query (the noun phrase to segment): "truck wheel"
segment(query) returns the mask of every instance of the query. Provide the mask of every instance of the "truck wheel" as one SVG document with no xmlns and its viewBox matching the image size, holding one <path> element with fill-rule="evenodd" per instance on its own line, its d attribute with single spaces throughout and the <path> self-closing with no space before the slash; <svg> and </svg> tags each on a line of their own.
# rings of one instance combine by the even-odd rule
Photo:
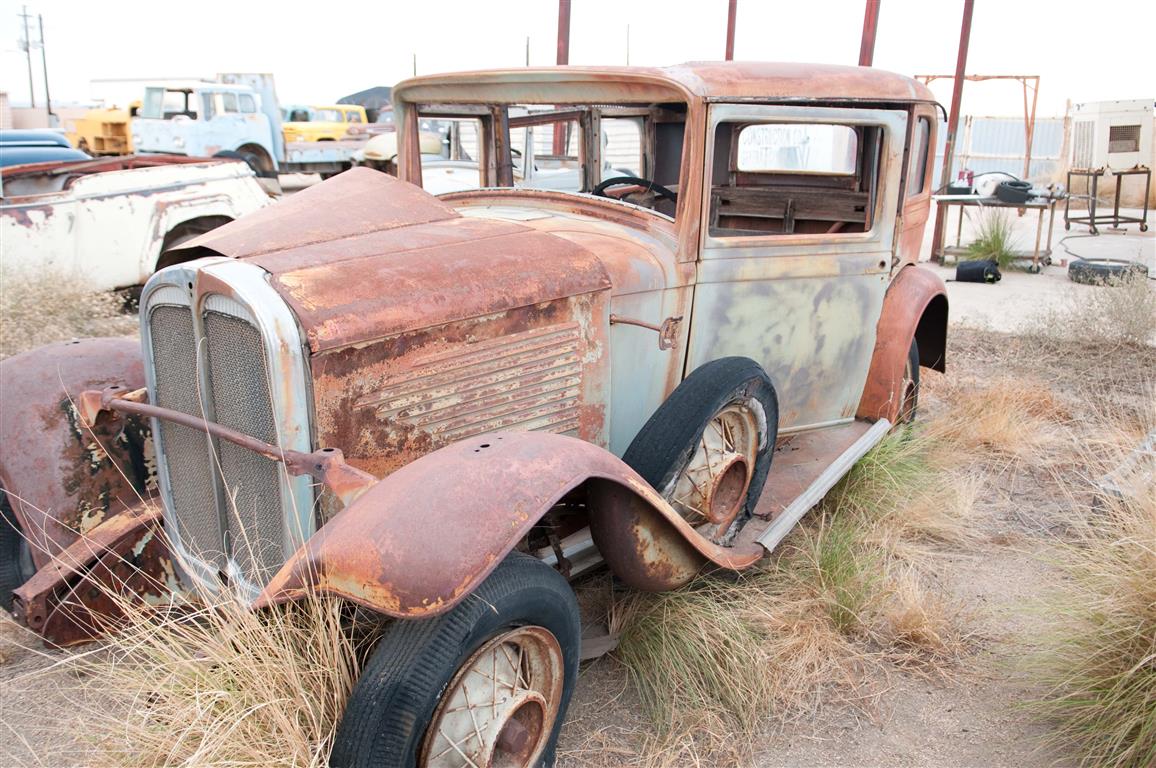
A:
<svg viewBox="0 0 1156 768">
<path fill-rule="evenodd" d="M 761 494 L 771 463 L 777 433 L 778 417 L 777 398 L 771 381 L 761 366 L 749 358 L 732 357 L 711 361 L 692 372 L 646 422 L 622 458 L 656 489 L 702 536 L 718 544 L 729 544 L 748 518 Z"/>
<path fill-rule="evenodd" d="M 897 422 L 901 424 L 914 422 L 916 417 L 920 383 L 920 372 L 918 342 L 913 338 L 908 354 L 899 394 L 903 398 Z"/>
<path fill-rule="evenodd" d="M 0 488 L 0 605 L 4 610 L 11 611 L 13 603 L 13 591 L 30 579 L 35 572 L 29 543 L 22 531 L 4 491 Z"/>
<path fill-rule="evenodd" d="M 369 659 L 353 691 L 335 737 L 330 763 L 334 768 L 458 768 L 464 765 L 527 768 L 553 764 L 555 746 L 577 676 L 581 627 L 576 599 L 565 579 L 551 567 L 527 555 L 512 552 L 472 594 L 444 615 L 430 619 L 392 622 Z"/>
</svg>

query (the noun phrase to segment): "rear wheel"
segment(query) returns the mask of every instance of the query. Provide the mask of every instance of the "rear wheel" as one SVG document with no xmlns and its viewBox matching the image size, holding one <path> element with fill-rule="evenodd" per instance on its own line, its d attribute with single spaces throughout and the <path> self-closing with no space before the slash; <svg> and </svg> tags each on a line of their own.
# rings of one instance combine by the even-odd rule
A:
<svg viewBox="0 0 1156 768">
<path fill-rule="evenodd" d="M 581 627 L 576 600 L 566 580 L 549 566 L 530 556 L 514 553 L 507 557 L 475 592 L 440 618 L 393 622 L 368 661 L 351 697 L 335 738 L 330 764 L 335 767 L 428 768 L 530 768 L 553 763 L 553 751 L 577 675 Z"/>
<path fill-rule="evenodd" d="M 731 357 L 712 361 L 693 371 L 648 420 L 622 458 L 653 486 L 704 538 L 719 544 L 729 544 L 748 518 L 763 489 L 773 453 L 778 423 L 777 399 L 772 384 L 762 367 L 748 358 Z"/>
<path fill-rule="evenodd" d="M 916 417 L 920 384 L 920 372 L 918 342 L 914 338 L 910 345 L 900 389 L 902 400 L 897 423 L 913 423 Z"/>
</svg>

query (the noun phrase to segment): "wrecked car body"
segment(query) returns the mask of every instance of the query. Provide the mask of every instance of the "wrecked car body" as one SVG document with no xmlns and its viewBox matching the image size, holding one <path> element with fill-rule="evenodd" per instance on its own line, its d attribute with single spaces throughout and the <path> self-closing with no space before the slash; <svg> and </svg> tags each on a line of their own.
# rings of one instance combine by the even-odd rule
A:
<svg viewBox="0 0 1156 768">
<path fill-rule="evenodd" d="M 0 202 L 0 235 L 5 269 L 77 279 L 94 292 L 143 284 L 155 270 L 176 262 L 165 254 L 175 246 L 269 204 L 271 200 L 244 163 L 197 158 L 131 156 L 90 160 L 40 163 L 4 169 Z"/>
<path fill-rule="evenodd" d="M 935 106 L 928 89 L 908 78 L 858 67 L 730 63 L 651 68 L 527 69 L 414 78 L 394 88 L 400 180 L 360 167 L 184 245 L 185 262 L 154 274 L 141 295 L 141 356 L 97 385 L 77 374 L 71 401 L 41 394 L 37 408 L 67 436 L 71 425 L 148 424 L 161 512 L 135 513 L 139 531 L 164 531 L 169 557 L 158 561 L 187 583 L 238 589 L 261 609 L 321 591 L 392 619 L 351 698 L 334 746 L 333 765 L 445 765 L 456 744 L 471 764 L 531 766 L 550 758 L 577 671 L 579 622 L 566 581 L 600 562 L 631 588 L 666 591 L 686 583 L 708 567 L 740 570 L 756 564 L 869 448 L 914 413 L 920 366 L 943 370 L 947 315 L 944 285 L 914 263 L 929 204 Z M 424 119 L 474 121 L 479 189 L 434 196 L 426 192 L 420 125 Z M 85 562 L 55 574 L 43 554 L 31 582 L 15 589 L 16 615 L 38 631 L 83 572 Z M 516 173 L 513 130 L 532 130 L 542 158 L 572 187 L 543 189 Z M 0 469 L 16 523 L 24 527 L 41 478 Z M 39 366 L 34 352 L 19 370 L 2 369 L 15 386 Z M 478 704 L 477 680 L 509 686 Z M 51 554 L 73 542 L 44 542 Z"/>
</svg>

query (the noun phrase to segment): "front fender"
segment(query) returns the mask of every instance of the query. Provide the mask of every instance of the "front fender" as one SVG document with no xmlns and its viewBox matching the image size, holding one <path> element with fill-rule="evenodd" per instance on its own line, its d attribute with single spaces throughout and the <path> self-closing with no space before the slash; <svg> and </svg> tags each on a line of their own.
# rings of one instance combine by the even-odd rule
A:
<svg viewBox="0 0 1156 768">
<path fill-rule="evenodd" d="M 592 536 L 612 571 L 629 584 L 646 589 L 670 588 L 690 580 L 708 561 L 725 568 L 740 569 L 755 563 L 765 552 L 756 544 L 724 549 L 702 538 L 634 471 L 611 453 L 578 439 L 538 432 L 488 434 L 462 441 L 426 455 L 389 475 L 336 515 L 281 568 L 255 603 L 257 607 L 293 600 L 312 590 L 339 596 L 395 618 L 414 618 L 442 614 L 474 590 L 544 514 L 571 490 L 589 483 Z"/>
<path fill-rule="evenodd" d="M 148 423 L 134 418 L 107 420 L 90 430 L 83 426 L 71 399 L 85 390 L 120 384 L 130 390 L 145 386 L 139 341 L 131 338 L 101 338 L 55 343 L 0 361 L 0 445 L 0 481 L 25 535 L 30 539 L 33 560 L 38 568 L 108 517 L 121 512 L 148 494 L 150 475 L 146 451 L 151 450 Z"/>
</svg>

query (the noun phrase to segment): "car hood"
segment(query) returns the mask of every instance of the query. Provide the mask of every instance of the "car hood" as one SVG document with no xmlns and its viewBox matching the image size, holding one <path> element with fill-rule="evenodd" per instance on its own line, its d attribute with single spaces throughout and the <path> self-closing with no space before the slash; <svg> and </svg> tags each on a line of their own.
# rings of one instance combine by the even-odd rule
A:
<svg viewBox="0 0 1156 768">
<path fill-rule="evenodd" d="M 190 256 L 217 254 L 254 262 L 269 273 L 271 283 L 293 310 L 314 354 L 416 330 L 611 288 L 609 275 L 598 257 L 575 242 L 513 222 L 463 217 L 454 208 L 417 187 L 370 169 L 356 168 L 189 242 Z"/>
</svg>

